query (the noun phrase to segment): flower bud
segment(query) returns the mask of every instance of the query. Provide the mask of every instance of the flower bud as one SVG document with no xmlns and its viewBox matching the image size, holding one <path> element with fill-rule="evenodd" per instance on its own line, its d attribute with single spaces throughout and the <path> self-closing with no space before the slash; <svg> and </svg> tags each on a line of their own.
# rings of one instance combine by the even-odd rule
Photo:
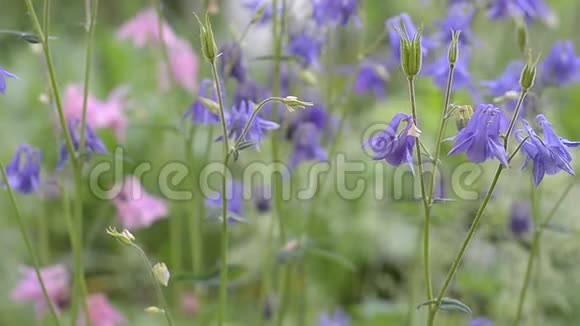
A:
<svg viewBox="0 0 580 326">
<path fill-rule="evenodd" d="M 458 131 L 460 131 L 464 128 L 465 128 L 467 124 L 473 115 L 473 111 L 472 107 L 468 105 L 463 105 L 465 106 L 459 106 L 456 110 L 456 124 Z"/>
<path fill-rule="evenodd" d="M 527 91 L 534 85 L 536 74 L 536 68 L 540 58 L 539 55 L 534 62 L 531 51 L 530 50 L 528 57 L 528 61 L 524 67 L 521 74 L 520 79 L 520 84 L 523 91 Z"/>
<path fill-rule="evenodd" d="M 448 52 L 448 59 L 450 64 L 453 65 L 457 62 L 459 55 L 459 39 L 461 32 L 462 31 L 453 31 L 452 29 L 452 39 Z"/>
<path fill-rule="evenodd" d="M 213 113 L 217 115 L 219 115 L 219 104 L 215 101 L 212 100 L 205 97 L 200 96 L 199 98 L 198 96 L 198 100 L 202 105 Z"/>
<path fill-rule="evenodd" d="M 209 13 L 206 12 L 205 19 L 205 24 L 201 22 L 201 21 L 194 11 L 194 14 L 200 26 L 200 35 L 202 46 L 202 52 L 207 59 L 208 59 L 211 64 L 214 64 L 216 59 L 218 50 L 213 33 L 211 22 L 209 17 Z"/>
<path fill-rule="evenodd" d="M 528 36 L 526 24 L 524 20 L 521 16 L 517 16 L 515 19 L 516 25 L 516 29 L 517 43 L 519 50 L 523 53 L 524 53 L 527 47 Z"/>
<path fill-rule="evenodd" d="M 165 263 L 158 263 L 154 265 L 152 270 L 153 274 L 158 282 L 167 288 L 170 277 L 170 273 Z"/>
<path fill-rule="evenodd" d="M 114 227 L 110 227 L 106 230 L 107 234 L 108 234 L 112 236 L 116 239 L 122 243 L 126 245 L 132 245 L 135 240 L 135 237 L 126 229 L 119 233 Z"/>
<path fill-rule="evenodd" d="M 258 8 L 255 12 L 251 20 L 251 24 L 255 24 L 261 21 L 264 14 L 266 10 L 271 4 L 269 1 L 265 1 L 263 5 Z"/>
<path fill-rule="evenodd" d="M 282 101 L 288 110 L 288 111 L 293 112 L 295 108 L 300 108 L 304 109 L 307 106 L 313 106 L 313 102 L 307 102 L 299 100 L 297 97 L 293 96 L 287 96 L 287 97 L 282 100 Z"/>
<path fill-rule="evenodd" d="M 154 314 L 164 314 L 165 312 L 164 310 L 158 307 L 154 306 L 151 306 L 146 308 L 143 310 L 147 313 Z"/>
<path fill-rule="evenodd" d="M 422 26 L 411 40 L 408 34 L 405 26 L 402 22 L 403 33 L 398 29 L 396 29 L 401 39 L 400 47 L 401 49 L 401 64 L 403 72 L 409 77 L 414 77 L 420 72 L 422 64 L 422 51 L 421 42 Z"/>
</svg>

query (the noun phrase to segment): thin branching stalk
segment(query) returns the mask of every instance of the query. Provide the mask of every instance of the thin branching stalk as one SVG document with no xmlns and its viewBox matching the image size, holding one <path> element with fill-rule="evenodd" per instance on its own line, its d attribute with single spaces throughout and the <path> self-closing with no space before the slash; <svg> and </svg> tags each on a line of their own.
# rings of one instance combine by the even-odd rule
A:
<svg viewBox="0 0 580 326">
<path fill-rule="evenodd" d="M 53 303 L 49 296 L 40 272 L 40 266 L 39 259 L 33 248 L 26 226 L 15 197 L 14 192 L 10 184 L 9 179 L 5 170 L 4 164 L 0 161 L 0 169 L 11 204 L 14 210 L 16 220 L 22 237 L 25 243 L 26 248 L 31 258 L 34 270 L 41 287 L 43 295 L 50 312 L 55 324 L 60 326 L 60 321 Z"/>
<path fill-rule="evenodd" d="M 87 6 L 86 10 L 91 12 L 87 12 L 88 21 L 87 22 L 87 33 L 86 48 L 85 69 L 84 83 L 83 96 L 83 103 L 79 149 L 79 153 L 84 153 L 86 134 L 85 136 L 87 121 L 88 99 L 90 86 L 92 58 L 96 21 L 98 10 L 98 6 L 99 0 L 87 0 Z"/>
</svg>

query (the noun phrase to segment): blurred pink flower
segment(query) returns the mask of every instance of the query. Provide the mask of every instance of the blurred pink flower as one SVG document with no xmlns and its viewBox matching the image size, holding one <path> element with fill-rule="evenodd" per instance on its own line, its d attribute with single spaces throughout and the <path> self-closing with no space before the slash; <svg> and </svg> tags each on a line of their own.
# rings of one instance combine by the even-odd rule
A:
<svg viewBox="0 0 580 326">
<path fill-rule="evenodd" d="M 149 8 L 140 12 L 134 17 L 121 26 L 117 32 L 117 38 L 121 40 L 131 40 L 136 48 L 142 48 L 148 45 L 156 45 L 161 42 L 158 24 L 158 17 L 154 8 Z M 173 44 L 177 38 L 172 28 L 164 21 L 162 21 L 162 32 L 163 38 L 166 44 Z"/>
<path fill-rule="evenodd" d="M 87 99 L 87 121 L 94 129 L 105 128 L 112 128 L 118 141 L 124 140 L 125 135 L 128 124 L 128 121 L 124 113 L 125 99 L 127 92 L 127 87 L 121 86 L 113 90 L 107 100 L 103 102 L 89 95 Z M 65 116 L 69 119 L 81 119 L 83 108 L 83 86 L 79 84 L 69 84 L 65 90 L 64 107 Z"/>
<path fill-rule="evenodd" d="M 113 200 L 117 210 L 117 215 L 123 228 L 131 230 L 148 227 L 157 220 L 166 217 L 168 213 L 168 209 L 165 201 L 149 194 L 144 190 L 138 178 L 133 176 L 129 176 L 124 179 L 123 183 L 115 186 L 113 191 L 121 191 Z"/>
<path fill-rule="evenodd" d="M 23 266 L 19 268 L 22 277 L 11 293 L 12 300 L 20 302 L 32 301 L 35 305 L 36 318 L 41 319 L 48 306 L 45 300 L 40 283 L 33 268 Z M 46 287 L 47 293 L 56 308 L 61 304 L 68 301 L 70 294 L 70 276 L 68 271 L 64 265 L 59 264 L 41 269 L 40 273 Z"/>
<path fill-rule="evenodd" d="M 100 293 L 92 294 L 87 298 L 87 303 L 89 311 L 89 317 L 93 326 L 116 326 L 126 324 L 126 320 L 122 313 L 120 312 L 112 306 L 105 295 Z M 76 324 L 80 326 L 85 326 L 85 317 L 81 316 Z"/>
<path fill-rule="evenodd" d="M 189 292 L 182 294 L 180 301 L 181 303 L 181 307 L 184 314 L 189 315 L 195 315 L 199 310 L 199 306 L 200 306 L 198 298 L 193 293 Z"/>
<path fill-rule="evenodd" d="M 167 51 L 171 67 L 171 75 L 169 75 L 165 62 L 159 65 L 159 85 L 162 90 L 169 90 L 169 78 L 172 78 L 180 86 L 184 89 L 192 93 L 197 90 L 197 82 L 199 62 L 197 56 L 190 45 L 185 39 L 177 38 L 174 43 L 168 45 Z"/>
</svg>

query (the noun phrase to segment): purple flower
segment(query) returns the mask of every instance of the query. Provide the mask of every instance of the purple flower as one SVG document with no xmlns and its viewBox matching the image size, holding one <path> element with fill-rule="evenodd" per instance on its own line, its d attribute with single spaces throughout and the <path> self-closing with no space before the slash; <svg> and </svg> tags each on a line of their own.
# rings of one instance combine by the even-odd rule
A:
<svg viewBox="0 0 580 326">
<path fill-rule="evenodd" d="M 107 150 L 105 146 L 102 141 L 89 125 L 87 123 L 85 133 L 85 147 L 84 149 L 86 153 L 107 153 Z M 73 120 L 68 122 L 69 128 L 69 132 L 75 151 L 78 151 L 80 144 L 81 120 Z M 59 161 L 57 164 L 57 168 L 60 169 L 63 167 L 69 155 L 69 151 L 66 142 L 61 145 Z"/>
<path fill-rule="evenodd" d="M 258 186 L 254 188 L 254 204 L 256 208 L 259 213 L 268 213 L 271 209 L 271 202 L 272 196 L 271 189 L 266 186 Z"/>
<path fill-rule="evenodd" d="M 223 78 L 227 78 L 231 77 L 235 79 L 239 82 L 245 82 L 247 75 L 247 69 L 243 57 L 240 43 L 232 42 L 224 45 L 220 50 L 222 57 L 220 61 L 221 76 L 223 76 Z"/>
<path fill-rule="evenodd" d="M 558 136 L 553 130 L 551 125 L 542 113 L 536 117 L 536 122 L 543 130 L 544 138 L 542 141 L 535 133 L 526 120 L 521 120 L 529 139 L 524 140 L 523 134 L 524 130 L 518 130 L 515 135 L 516 139 L 521 143 L 523 140 L 522 150 L 526 153 L 526 158 L 522 168 L 526 168 L 530 161 L 533 161 L 533 173 L 535 186 L 538 186 L 542 180 L 545 174 L 554 175 L 561 171 L 565 171 L 571 175 L 575 175 L 571 165 L 572 157 L 567 148 L 580 146 L 580 142 L 571 141 Z"/>
<path fill-rule="evenodd" d="M 183 120 L 191 116 L 191 119 L 193 123 L 205 125 L 210 124 L 214 124 L 219 122 L 219 116 L 210 111 L 198 98 L 183 115 Z M 213 89 L 213 81 L 208 79 L 204 79 L 201 83 L 200 88 L 198 94 L 199 97 L 206 97 L 209 89 Z M 212 92 L 212 99 L 217 102 L 217 95 L 214 89 Z"/>
<path fill-rule="evenodd" d="M 475 88 L 471 82 L 471 77 L 468 69 L 469 51 L 464 51 L 460 53 L 458 60 L 455 64 L 453 79 L 452 90 L 467 89 L 475 93 Z M 425 68 L 424 73 L 432 78 L 434 84 L 443 91 L 446 90 L 449 71 L 449 63 L 447 53 L 438 59 L 432 64 Z"/>
<path fill-rule="evenodd" d="M 508 17 L 523 17 L 527 20 L 532 20 L 537 18 L 547 21 L 553 20 L 553 14 L 548 6 L 544 2 L 543 0 L 494 0 L 491 4 L 488 10 L 489 19 L 496 19 Z"/>
<path fill-rule="evenodd" d="M 227 128 L 229 131 L 228 137 L 232 138 L 232 136 L 237 140 L 241 135 L 245 126 L 250 119 L 254 105 L 253 103 L 242 102 L 240 106 L 233 106 L 231 112 L 228 111 L 224 112 Z M 279 128 L 279 124 L 263 119 L 258 115 L 254 119 L 251 124 L 245 137 L 244 141 L 248 141 L 255 142 L 258 146 L 266 132 L 270 130 L 275 130 Z M 221 140 L 222 136 L 217 139 Z"/>
<path fill-rule="evenodd" d="M 0 66 L 0 93 L 5 94 L 6 86 L 6 77 L 13 78 L 17 78 L 17 76 L 5 70 Z"/>
<path fill-rule="evenodd" d="M 510 224 L 510 229 L 513 234 L 517 237 L 519 237 L 526 233 L 530 231 L 532 223 L 531 220 L 531 210 L 530 203 L 526 201 L 516 201 L 512 203 L 511 211 Z"/>
<path fill-rule="evenodd" d="M 513 61 L 508 64 L 502 75 L 496 80 L 487 80 L 480 82 L 484 87 L 488 88 L 488 96 L 498 97 L 503 96 L 508 92 L 514 91 L 519 92 L 521 89 L 519 82 L 521 72 L 524 66 L 523 62 L 517 61 Z"/>
<path fill-rule="evenodd" d="M 315 104 L 307 110 L 304 110 L 299 113 L 296 119 L 289 123 L 286 135 L 286 140 L 293 140 L 295 136 L 296 132 L 300 125 L 307 123 L 311 123 L 321 132 L 328 131 L 332 119 L 331 118 L 323 106 L 318 103 L 320 102 L 314 101 Z"/>
<path fill-rule="evenodd" d="M 388 73 L 385 66 L 369 61 L 365 61 L 367 62 L 363 63 L 356 79 L 354 88 L 355 92 L 361 94 L 369 92 L 373 92 L 376 97 L 384 97 L 386 85 L 388 77 Z"/>
<path fill-rule="evenodd" d="M 562 41 L 555 43 L 550 53 L 546 58 L 541 65 L 542 75 L 541 79 L 544 84 L 560 86 L 564 86 L 577 81 L 580 79 L 580 58 L 575 55 L 574 48 L 571 41 Z"/>
<path fill-rule="evenodd" d="M 318 322 L 317 326 L 347 326 L 350 324 L 351 318 L 345 311 L 339 308 L 334 311 L 332 315 L 326 312 L 322 313 L 319 318 L 319 322 Z"/>
<path fill-rule="evenodd" d="M 388 19 L 385 23 L 388 33 L 389 40 L 393 55 L 399 62 L 401 58 L 400 45 L 401 40 L 399 35 L 396 29 L 398 29 L 402 32 L 401 22 L 405 27 L 407 32 L 410 38 L 413 39 L 417 32 L 417 29 L 412 21 L 410 16 L 404 12 L 397 16 Z M 435 44 L 431 41 L 425 37 L 421 37 L 421 46 L 424 58 L 427 54 L 430 47 L 431 49 Z"/>
<path fill-rule="evenodd" d="M 261 97 L 260 94 L 260 90 L 255 80 L 249 79 L 242 83 L 238 83 L 234 97 L 233 104 L 234 102 L 234 106 L 239 106 L 243 103 L 253 103 L 258 103 Z"/>
<path fill-rule="evenodd" d="M 480 104 L 467 124 L 465 128 L 460 131 L 454 136 L 448 139 L 456 141 L 448 155 L 454 155 L 465 152 L 469 160 L 475 163 L 481 163 L 487 160 L 496 157 L 504 166 L 508 167 L 507 155 L 500 137 L 500 127 L 502 123 L 501 119 L 505 119 L 500 109 L 490 104 Z"/>
<path fill-rule="evenodd" d="M 40 182 L 40 169 L 41 151 L 37 148 L 33 148 L 27 144 L 19 146 L 11 162 L 6 167 L 6 172 L 10 186 L 13 190 L 25 194 L 38 191 Z"/>
<path fill-rule="evenodd" d="M 459 40 L 460 44 L 473 44 L 476 40 L 471 28 L 471 27 L 475 13 L 475 8 L 473 4 L 468 2 L 458 2 L 460 3 L 453 4 L 449 6 L 446 19 L 441 21 L 436 22 L 436 24 L 440 29 L 440 31 L 436 37 L 438 41 L 444 44 L 449 44 L 452 39 L 452 31 L 461 31 L 461 36 Z"/>
<path fill-rule="evenodd" d="M 232 213 L 232 215 L 228 215 L 228 222 L 233 223 L 239 221 L 243 221 L 243 185 L 241 182 L 237 181 L 228 180 L 228 184 L 226 193 L 227 205 L 228 213 Z M 223 192 L 218 192 L 214 198 L 208 198 L 205 200 L 205 204 L 210 207 L 218 208 L 222 208 L 222 198 Z"/>
<path fill-rule="evenodd" d="M 313 123 L 306 123 L 300 125 L 296 131 L 294 148 L 290 158 L 290 167 L 295 168 L 302 162 L 310 160 L 321 161 L 326 161 L 328 157 L 325 150 L 320 143 L 320 132 Z"/>
<path fill-rule="evenodd" d="M 359 0 L 311 0 L 313 10 L 312 15 L 318 26 L 323 26 L 327 24 L 335 24 L 337 23 L 343 26 L 347 25 L 351 17 L 352 17 L 358 27 L 361 23 L 359 18 L 356 13 Z"/>
<path fill-rule="evenodd" d="M 477 317 L 472 319 L 471 319 L 469 323 L 469 326 L 493 326 L 493 325 L 492 321 L 486 318 L 482 317 Z"/>
<path fill-rule="evenodd" d="M 370 148 L 373 153 L 373 159 L 376 160 L 384 160 L 383 159 L 393 166 L 400 166 L 405 161 L 413 172 L 413 150 L 416 140 L 414 136 L 409 135 L 413 122 L 412 116 L 402 113 L 397 113 L 384 131 L 369 139 L 363 146 Z M 407 124 L 399 134 L 398 131 L 400 125 L 404 120 Z"/>
<path fill-rule="evenodd" d="M 317 67 L 319 66 L 319 58 L 321 53 L 322 47 L 322 42 L 313 35 L 304 31 L 302 33 L 291 35 L 287 50 L 289 54 L 294 55 L 300 58 L 301 63 L 304 67 L 308 67 L 312 66 Z"/>
</svg>

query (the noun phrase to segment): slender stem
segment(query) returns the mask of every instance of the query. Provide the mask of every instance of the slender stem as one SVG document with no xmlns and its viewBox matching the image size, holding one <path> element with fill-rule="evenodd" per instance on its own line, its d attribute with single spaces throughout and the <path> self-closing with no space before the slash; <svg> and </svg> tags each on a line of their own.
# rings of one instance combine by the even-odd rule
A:
<svg viewBox="0 0 580 326">
<path fill-rule="evenodd" d="M 476 214 L 476 215 L 460 248 L 448 273 L 443 285 L 438 294 L 436 301 L 439 304 L 446 292 L 457 270 L 465 252 L 476 231 L 482 216 L 497 184 L 502 172 L 505 169 L 503 165 L 499 164 L 492 182 L 482 203 Z M 506 135 L 504 146 L 507 153 L 508 141 L 518 116 L 524 99 L 528 90 L 524 90 L 520 95 Z M 429 311 L 428 321 L 427 325 L 432 326 L 438 309 L 435 307 Z"/>
<path fill-rule="evenodd" d="M 38 247 L 40 264 L 43 265 L 47 264 L 50 260 L 50 250 L 51 246 L 50 241 L 50 230 L 48 221 L 47 204 L 44 200 L 40 205 L 40 215 L 38 219 L 37 217 L 38 239 L 39 243 Z"/>
<path fill-rule="evenodd" d="M 574 186 L 574 182 L 570 182 L 560 197 L 551 210 L 548 214 L 546 218 L 540 225 L 540 226 L 542 233 L 545 228 L 550 222 L 555 215 L 556 212 L 559 208 L 573 187 Z"/>
<path fill-rule="evenodd" d="M 424 260 L 424 269 L 426 288 L 426 292 L 428 300 L 432 300 L 433 296 L 429 263 L 430 217 L 430 209 L 429 200 L 426 193 L 422 158 L 421 147 L 417 144 L 416 148 L 420 183 L 422 200 L 425 217 L 424 232 L 423 236 L 424 240 L 423 242 Z M 408 85 L 413 119 L 413 123 L 417 124 L 418 120 L 417 116 L 416 107 L 415 80 L 411 75 L 408 79 Z M 435 170 L 431 175 L 435 176 Z"/>
<path fill-rule="evenodd" d="M 11 185 L 10 184 L 9 179 L 5 170 L 4 164 L 0 161 L 0 170 L 7 190 L 11 205 L 13 207 L 17 223 L 22 237 L 25 243 L 26 248 L 31 258 L 34 270 L 40 284 L 43 295 L 56 325 L 60 325 L 60 321 L 53 303 L 49 296 L 44 282 L 40 272 L 40 267 L 39 258 L 34 250 L 26 228 L 26 226 L 18 205 Z"/>
<path fill-rule="evenodd" d="M 87 33 L 86 48 L 85 71 L 83 95 L 83 107 L 81 123 L 81 128 L 79 148 L 79 154 L 84 152 L 86 134 L 85 136 L 87 122 L 88 98 L 89 94 L 91 70 L 93 46 L 96 21 L 98 10 L 98 4 L 99 0 L 87 0 L 87 6 L 86 10 L 91 12 L 87 12 L 88 21 L 87 22 L 88 26 Z"/>
<path fill-rule="evenodd" d="M 168 325 L 171 326 L 173 325 L 173 323 L 170 311 L 162 289 L 160 284 L 153 272 L 153 266 L 144 251 L 136 244 L 132 243 L 131 246 L 135 248 L 145 263 L 148 269 L 156 292 L 157 298 L 163 310 L 163 314 L 165 317 Z"/>
<path fill-rule="evenodd" d="M 199 170 L 194 158 L 193 143 L 193 139 L 198 129 L 194 125 L 194 129 L 185 140 L 185 152 L 189 168 L 193 170 L 193 175 L 191 189 L 192 193 L 195 195 L 195 199 L 191 201 L 191 217 L 189 223 L 190 229 L 189 231 L 191 239 L 191 251 L 192 269 L 195 276 L 200 275 L 202 265 L 203 257 L 201 225 L 202 218 L 197 209 L 197 205 L 204 205 L 198 198 L 201 196 L 197 196 L 198 192 L 196 188 L 197 186 L 198 176 Z"/>
<path fill-rule="evenodd" d="M 176 80 L 173 71 L 173 66 L 172 68 L 164 33 L 163 24 L 164 21 L 162 11 L 162 4 L 160 0 L 155 0 L 154 5 L 157 17 L 157 32 L 159 36 L 160 46 L 162 58 L 166 66 L 169 84 L 171 88 Z"/>
<path fill-rule="evenodd" d="M 227 167 L 229 155 L 229 148 L 228 133 L 225 118 L 225 111 L 222 94 L 222 90 L 217 67 L 215 62 L 211 62 L 211 68 L 214 81 L 214 85 L 217 93 L 223 141 L 223 162 L 222 185 L 222 232 L 221 255 L 220 278 L 220 288 L 219 292 L 220 301 L 218 315 L 218 326 L 224 325 L 226 316 L 227 296 L 228 270 L 227 262 L 228 263 L 227 255 L 228 251 L 228 237 L 227 196 Z"/>
<path fill-rule="evenodd" d="M 242 132 L 238 139 L 236 140 L 234 145 L 233 148 L 237 148 L 242 141 L 244 141 L 245 137 L 247 134 L 249 130 L 252 125 L 253 121 L 260 111 L 264 108 L 267 103 L 272 102 L 283 102 L 284 100 L 283 98 L 277 97 L 271 97 L 264 100 L 257 105 L 254 109 L 250 117 L 250 118 L 244 127 Z"/>
</svg>

